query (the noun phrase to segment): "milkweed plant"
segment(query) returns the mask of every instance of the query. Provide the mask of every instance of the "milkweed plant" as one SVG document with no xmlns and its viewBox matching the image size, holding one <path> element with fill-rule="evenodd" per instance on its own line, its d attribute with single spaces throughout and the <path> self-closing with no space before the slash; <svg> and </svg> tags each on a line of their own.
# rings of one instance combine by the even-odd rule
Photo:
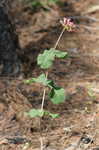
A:
<svg viewBox="0 0 99 150">
<path fill-rule="evenodd" d="M 62 36 L 65 31 L 71 32 L 75 31 L 76 26 L 72 20 L 64 17 L 60 22 L 63 28 L 59 36 L 57 41 L 56 42 L 54 47 L 49 49 L 50 50 L 44 50 L 43 53 L 38 55 L 37 60 L 37 64 L 38 64 L 40 68 L 44 70 L 44 73 L 40 74 L 37 78 L 32 78 L 28 80 L 25 81 L 26 84 L 30 84 L 34 82 L 36 82 L 43 85 L 44 87 L 43 93 L 42 100 L 41 108 L 39 109 L 32 109 L 28 112 L 26 114 L 32 118 L 35 117 L 42 117 L 46 115 L 51 117 L 54 118 L 58 117 L 59 116 L 58 114 L 54 114 L 46 110 L 44 110 L 44 105 L 46 93 L 47 86 L 49 90 L 49 98 L 53 104 L 59 104 L 63 102 L 64 102 L 66 97 L 64 88 L 57 86 L 56 85 L 53 80 L 49 80 L 48 77 L 48 73 L 49 75 L 48 69 L 52 66 L 55 59 L 56 58 L 65 58 L 69 55 L 67 54 L 69 53 L 58 50 L 57 49 L 57 45 L 58 45 L 60 40 Z"/>
</svg>

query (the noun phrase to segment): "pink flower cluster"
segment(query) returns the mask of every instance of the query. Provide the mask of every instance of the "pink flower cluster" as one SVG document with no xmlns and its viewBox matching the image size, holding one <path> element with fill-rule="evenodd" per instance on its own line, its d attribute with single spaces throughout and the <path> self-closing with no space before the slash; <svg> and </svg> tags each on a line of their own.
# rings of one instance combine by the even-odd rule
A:
<svg viewBox="0 0 99 150">
<path fill-rule="evenodd" d="M 62 21 L 61 19 L 60 22 L 65 29 L 69 32 L 75 31 L 76 26 L 73 22 L 73 21 L 70 20 L 72 19 L 64 17 Z"/>
</svg>

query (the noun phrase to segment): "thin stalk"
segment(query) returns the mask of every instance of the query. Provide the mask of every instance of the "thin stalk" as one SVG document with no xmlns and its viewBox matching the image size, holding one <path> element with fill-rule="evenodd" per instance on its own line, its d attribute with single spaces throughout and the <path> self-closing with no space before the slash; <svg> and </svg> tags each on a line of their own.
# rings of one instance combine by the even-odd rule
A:
<svg viewBox="0 0 99 150">
<path fill-rule="evenodd" d="M 65 30 L 65 29 L 64 27 L 59 37 L 58 36 L 58 40 L 57 40 L 55 45 L 54 48 L 55 49 L 56 49 L 59 42 Z"/>
<path fill-rule="evenodd" d="M 46 88 L 44 88 L 42 100 L 41 109 L 43 112 L 45 98 L 46 92 Z M 65 29 L 64 27 L 60 34 L 57 41 L 56 42 L 55 47 L 54 45 L 54 49 L 56 49 L 59 42 L 65 30 Z M 46 79 L 48 76 L 48 70 L 46 73 Z"/>
<path fill-rule="evenodd" d="M 45 98 L 46 94 L 46 89 L 45 87 L 43 91 L 42 102 L 41 107 L 41 111 L 43 111 L 44 107 Z M 41 146 L 41 150 L 43 150 L 43 142 L 41 128 L 41 117 L 39 121 L 40 132 L 40 136 L 41 136 L 40 140 Z M 63 29 L 59 36 L 58 40 L 57 40 L 55 45 L 54 48 L 55 50 L 57 46 L 65 30 L 65 28 L 63 28 Z M 46 80 L 48 76 L 48 70 L 46 73 Z"/>
<path fill-rule="evenodd" d="M 43 111 L 45 98 L 46 90 L 45 88 L 44 88 L 42 100 L 41 111 Z"/>
<path fill-rule="evenodd" d="M 40 137 L 40 141 L 41 147 L 40 145 L 40 150 L 43 150 L 43 141 L 41 127 L 41 117 L 39 120 L 40 135 L 41 139 Z M 41 107 L 41 111 L 43 111 L 44 107 L 45 98 L 46 92 L 46 88 L 44 88 L 43 94 Z M 48 70 L 46 73 L 46 79 L 48 76 Z"/>
<path fill-rule="evenodd" d="M 43 111 L 44 107 L 45 98 L 46 92 L 46 88 L 44 88 L 43 94 L 41 107 L 41 111 Z M 48 76 L 48 70 L 46 73 L 46 79 Z"/>
</svg>

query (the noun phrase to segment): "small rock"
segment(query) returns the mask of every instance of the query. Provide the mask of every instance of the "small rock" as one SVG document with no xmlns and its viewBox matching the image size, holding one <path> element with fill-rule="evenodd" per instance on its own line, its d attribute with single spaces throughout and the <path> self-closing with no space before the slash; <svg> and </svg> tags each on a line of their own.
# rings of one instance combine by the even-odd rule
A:
<svg viewBox="0 0 99 150">
<path fill-rule="evenodd" d="M 81 142 L 84 144 L 88 144 L 92 142 L 92 141 L 91 137 L 84 136 L 81 138 Z"/>
</svg>

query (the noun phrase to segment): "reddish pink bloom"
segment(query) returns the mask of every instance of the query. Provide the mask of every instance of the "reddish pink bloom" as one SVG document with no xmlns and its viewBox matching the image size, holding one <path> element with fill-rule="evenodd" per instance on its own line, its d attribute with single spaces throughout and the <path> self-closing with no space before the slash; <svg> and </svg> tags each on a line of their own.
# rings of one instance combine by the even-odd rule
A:
<svg viewBox="0 0 99 150">
<path fill-rule="evenodd" d="M 67 31 L 70 32 L 75 31 L 73 30 L 77 27 L 76 26 L 73 22 L 72 20 L 71 22 L 71 19 L 64 17 L 62 21 L 61 19 L 60 22 Z"/>
</svg>

